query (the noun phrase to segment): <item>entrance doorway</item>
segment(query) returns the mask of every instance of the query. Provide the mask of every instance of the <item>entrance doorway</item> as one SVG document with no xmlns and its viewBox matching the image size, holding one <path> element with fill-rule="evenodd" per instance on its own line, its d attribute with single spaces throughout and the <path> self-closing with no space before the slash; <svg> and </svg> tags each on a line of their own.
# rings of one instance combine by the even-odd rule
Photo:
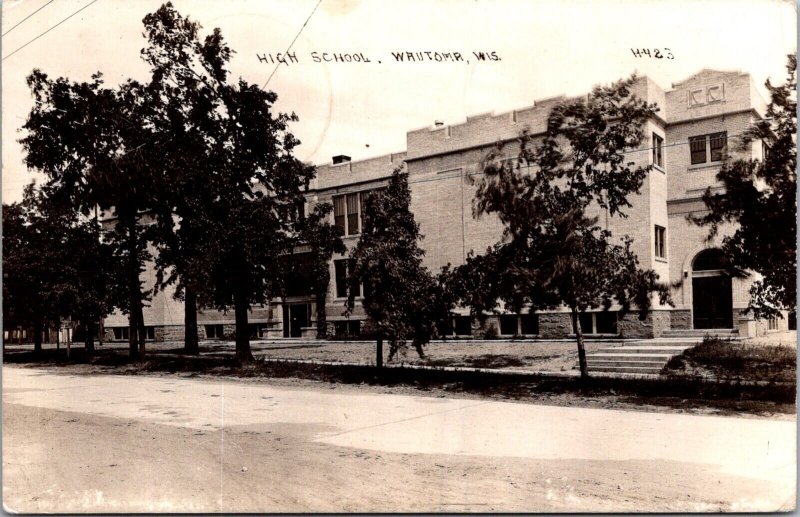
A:
<svg viewBox="0 0 800 517">
<path fill-rule="evenodd" d="M 302 328 L 310 326 L 311 320 L 311 304 L 307 303 L 298 304 L 284 305 L 284 337 L 302 337 Z"/>
<path fill-rule="evenodd" d="M 726 265 L 727 262 L 721 250 L 717 249 L 709 249 L 701 251 L 694 260 L 692 276 L 693 310 L 693 323 L 694 329 L 728 329 L 733 328 L 732 285 L 730 272 Z"/>
</svg>

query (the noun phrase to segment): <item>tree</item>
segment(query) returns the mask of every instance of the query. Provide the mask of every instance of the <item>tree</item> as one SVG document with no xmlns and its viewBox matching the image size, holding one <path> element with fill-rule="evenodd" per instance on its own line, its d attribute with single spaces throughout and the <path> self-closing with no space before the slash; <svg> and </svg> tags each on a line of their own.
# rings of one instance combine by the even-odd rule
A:
<svg viewBox="0 0 800 517">
<path fill-rule="evenodd" d="M 718 234 L 721 224 L 736 223 L 736 230 L 722 239 L 722 249 L 733 267 L 760 273 L 762 278 L 752 283 L 748 308 L 757 318 L 780 316 L 780 310 L 796 311 L 796 244 L 797 211 L 796 158 L 797 105 L 796 90 L 796 55 L 788 55 L 787 78 L 783 85 L 773 86 L 768 79 L 766 85 L 771 97 L 765 119 L 754 124 L 741 139 L 744 149 L 758 141 L 769 142 L 768 151 L 762 159 L 727 161 L 716 176 L 724 187 L 723 191 L 713 192 L 708 188 L 702 197 L 709 212 L 689 219 L 697 224 L 709 226 L 709 239 Z"/>
<path fill-rule="evenodd" d="M 643 142 L 643 123 L 656 112 L 656 107 L 633 97 L 630 89 L 635 77 L 604 87 L 596 87 L 588 98 L 559 104 L 548 116 L 546 136 L 537 144 L 526 132 L 521 135 L 517 160 L 500 160 L 501 144 L 489 153 L 484 164 L 485 178 L 479 182 L 474 203 L 474 215 L 495 214 L 504 225 L 503 240 L 481 257 L 472 257 L 456 271 L 462 288 L 456 290 L 462 302 L 473 303 L 472 312 L 494 309 L 500 300 L 517 311 L 527 304 L 534 310 L 553 309 L 565 306 L 569 309 L 576 341 L 582 379 L 588 374 L 579 312 L 595 308 L 609 309 L 615 302 L 623 315 L 635 305 L 643 318 L 651 305 L 651 294 L 658 293 L 663 304 L 669 300 L 668 286 L 659 283 L 655 271 L 641 269 L 627 237 L 617 238 L 597 224 L 598 218 L 590 213 L 606 209 L 611 216 L 626 217 L 625 209 L 631 207 L 629 196 L 639 190 L 650 168 L 625 161 L 625 152 Z"/>
<path fill-rule="evenodd" d="M 130 337 L 129 344 L 131 358 L 143 356 L 145 335 L 143 306 L 148 296 L 141 279 L 144 264 L 150 257 L 148 250 L 148 227 L 143 217 L 151 208 L 153 185 L 151 172 L 157 164 L 159 142 L 148 121 L 149 97 L 146 87 L 130 79 L 115 89 L 105 87 L 100 73 L 93 74 L 91 82 L 71 82 L 65 78 L 51 79 L 43 72 L 35 69 L 27 79 L 35 101 L 23 128 L 28 132 L 21 142 L 26 153 L 25 160 L 28 168 L 42 171 L 48 179 L 42 187 L 77 212 L 87 215 L 98 208 L 113 213 L 113 218 L 108 221 L 112 228 L 106 235 L 115 257 L 124 267 L 127 301 L 121 308 L 129 314 Z"/>
<path fill-rule="evenodd" d="M 311 213 L 300 222 L 299 244 L 306 246 L 310 249 L 311 257 L 311 276 L 316 306 L 317 330 L 317 337 L 321 339 L 326 338 L 327 317 L 326 310 L 326 299 L 330 281 L 330 274 L 329 263 L 334 253 L 341 254 L 346 253 L 346 248 L 341 240 L 342 230 L 329 222 L 329 216 L 333 209 L 330 203 L 317 204 Z"/>
<path fill-rule="evenodd" d="M 409 209 L 410 193 L 406 174 L 398 169 L 394 172 L 387 189 L 374 192 L 367 197 L 364 209 L 364 227 L 357 245 L 351 253 L 352 265 L 349 272 L 350 284 L 357 285 L 360 281 L 364 286 L 363 307 L 368 316 L 373 320 L 377 330 L 376 365 L 380 368 L 383 364 L 383 338 L 389 339 L 391 358 L 405 343 L 410 338 L 419 355 L 423 356 L 423 347 L 436 332 L 436 314 L 441 314 L 440 307 L 444 298 L 437 290 L 439 285 L 422 263 L 424 251 L 417 246 L 420 238 L 419 227 Z M 347 314 L 354 308 L 355 289 L 348 289 Z"/>
<path fill-rule="evenodd" d="M 67 317 L 79 319 L 87 330 L 85 339 L 87 351 L 94 351 L 93 340 L 97 329 L 96 323 L 112 311 L 116 302 L 114 285 L 116 273 L 111 250 L 100 238 L 100 228 L 96 221 L 80 217 L 67 205 L 31 185 L 26 188 L 22 203 L 3 206 L 3 218 L 4 322 L 13 326 L 20 325 L 34 327 L 34 351 L 41 352 L 43 328 Z"/>
<path fill-rule="evenodd" d="M 161 161 L 167 164 L 159 169 L 162 184 L 177 187 L 161 204 L 162 248 L 172 248 L 161 265 L 173 267 L 183 288 L 222 310 L 233 307 L 236 321 L 236 356 L 241 361 L 252 360 L 249 340 L 248 311 L 251 304 L 262 304 L 281 291 L 286 255 L 290 252 L 298 229 L 292 216 L 315 172 L 314 168 L 301 163 L 291 154 L 299 142 L 288 130 L 288 123 L 298 120 L 294 114 L 272 113 L 278 95 L 240 79 L 235 83 L 229 84 L 227 66 L 233 53 L 217 28 L 201 41 L 199 34 L 201 26 L 178 13 L 169 2 L 144 19 L 148 46 L 141 52 L 152 71 L 151 90 L 155 97 L 157 131 L 172 134 L 171 149 L 164 152 Z M 178 221 L 166 220 L 167 214 L 173 214 Z M 178 228 L 171 236 L 170 226 Z"/>
</svg>

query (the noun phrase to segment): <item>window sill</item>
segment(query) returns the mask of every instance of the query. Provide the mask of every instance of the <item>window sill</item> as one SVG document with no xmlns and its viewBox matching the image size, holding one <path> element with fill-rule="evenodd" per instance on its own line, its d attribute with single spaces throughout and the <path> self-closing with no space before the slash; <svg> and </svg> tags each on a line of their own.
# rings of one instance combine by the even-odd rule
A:
<svg viewBox="0 0 800 517">
<path fill-rule="evenodd" d="M 654 257 L 656 262 L 667 263 L 668 263 L 668 259 L 663 257 L 656 257 L 658 256 Z"/>
<path fill-rule="evenodd" d="M 653 169 L 658 171 L 662 173 L 662 174 L 666 174 L 666 170 L 664 167 L 654 164 L 653 165 Z"/>
<path fill-rule="evenodd" d="M 690 164 L 687 169 L 690 171 L 715 167 L 719 167 L 725 162 L 721 161 L 716 161 L 714 162 L 708 162 L 696 164 Z"/>
<path fill-rule="evenodd" d="M 613 334 L 615 333 L 606 333 L 592 334 L 584 333 L 581 335 L 585 338 L 617 338 L 621 337 L 619 333 Z M 568 337 L 572 338 L 576 338 L 576 334 L 569 334 Z"/>
</svg>

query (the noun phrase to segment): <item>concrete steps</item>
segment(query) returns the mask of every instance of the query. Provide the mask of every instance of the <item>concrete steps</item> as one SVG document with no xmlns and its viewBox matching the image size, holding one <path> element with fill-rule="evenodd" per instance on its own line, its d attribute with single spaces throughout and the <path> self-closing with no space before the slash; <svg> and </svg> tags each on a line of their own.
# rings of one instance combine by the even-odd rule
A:
<svg viewBox="0 0 800 517">
<path fill-rule="evenodd" d="M 647 375 L 658 375 L 671 357 L 678 355 L 694 344 L 669 341 L 656 343 L 649 341 L 637 341 L 635 342 L 625 343 L 619 346 L 607 347 L 587 355 L 587 364 L 589 372 L 617 373 Z"/>
<path fill-rule="evenodd" d="M 678 329 L 676 330 L 666 330 L 662 335 L 663 338 L 689 338 L 702 339 L 707 336 L 723 338 L 738 338 L 739 334 L 738 329 Z"/>
</svg>

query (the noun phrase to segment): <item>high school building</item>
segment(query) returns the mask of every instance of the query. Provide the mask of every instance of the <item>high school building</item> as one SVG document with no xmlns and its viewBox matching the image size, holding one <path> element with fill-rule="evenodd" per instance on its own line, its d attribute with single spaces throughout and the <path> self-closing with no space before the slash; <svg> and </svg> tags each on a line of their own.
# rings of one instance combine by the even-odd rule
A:
<svg viewBox="0 0 800 517">
<path fill-rule="evenodd" d="M 653 165 L 626 219 L 600 214 L 600 222 L 617 235 L 629 234 L 642 267 L 654 269 L 664 281 L 682 283 L 672 292 L 674 306 L 657 305 L 643 322 L 636 313 L 620 318 L 615 311 L 591 311 L 582 315 L 582 327 L 587 334 L 629 337 L 658 337 L 675 330 L 725 329 L 744 337 L 787 328 L 786 320 L 758 321 L 742 313 L 748 302 L 752 278 L 733 278 L 726 272 L 718 248 L 721 237 L 707 242 L 708 230 L 687 222 L 687 215 L 704 210 L 701 196 L 707 187 L 718 188 L 716 175 L 726 156 L 760 159 L 768 145 L 758 141 L 745 145 L 741 135 L 766 113 L 766 105 L 749 74 L 703 70 L 666 90 L 645 76 L 635 83 L 634 94 L 660 107 L 659 113 L 646 123 L 644 141 L 628 155 L 636 163 Z M 503 114 L 487 113 L 468 117 L 464 123 L 449 125 L 439 123 L 407 132 L 407 150 L 358 162 L 341 155 L 321 167 L 307 194 L 307 207 L 326 201 L 334 205 L 333 222 L 342 229 L 348 250 L 356 246 L 361 228 L 361 211 L 366 193 L 384 186 L 395 169 L 402 166 L 407 173 L 412 195 L 411 208 L 424 236 L 425 264 L 434 273 L 446 264 L 461 265 L 470 252 L 481 253 L 500 239 L 503 227 L 494 216 L 472 217 L 472 206 L 482 158 L 500 140 L 507 159 L 514 159 L 519 151 L 518 136 L 526 128 L 532 136 L 544 135 L 548 112 L 565 98 L 537 100 L 533 105 Z M 315 300 L 306 281 L 296 277 L 285 299 L 275 301 L 268 307 L 253 308 L 250 318 L 253 337 L 316 337 Z M 452 332 L 457 336 L 482 336 L 492 325 L 500 336 L 520 335 L 553 338 L 568 337 L 572 331 L 567 311 L 491 315 L 483 327 L 469 319 L 467 308 L 455 313 Z M 334 258 L 330 265 L 332 279 L 326 301 L 328 323 L 326 331 L 330 337 L 354 337 L 369 331 L 369 321 L 359 306 L 349 318 L 343 316 L 346 293 L 347 255 Z M 183 307 L 169 295 L 162 294 L 144 312 L 151 339 L 177 339 L 183 336 Z M 233 333 L 233 315 L 203 310 L 198 316 L 201 338 L 230 337 Z M 105 321 L 107 339 L 127 339 L 127 318 L 117 313 Z"/>
</svg>

